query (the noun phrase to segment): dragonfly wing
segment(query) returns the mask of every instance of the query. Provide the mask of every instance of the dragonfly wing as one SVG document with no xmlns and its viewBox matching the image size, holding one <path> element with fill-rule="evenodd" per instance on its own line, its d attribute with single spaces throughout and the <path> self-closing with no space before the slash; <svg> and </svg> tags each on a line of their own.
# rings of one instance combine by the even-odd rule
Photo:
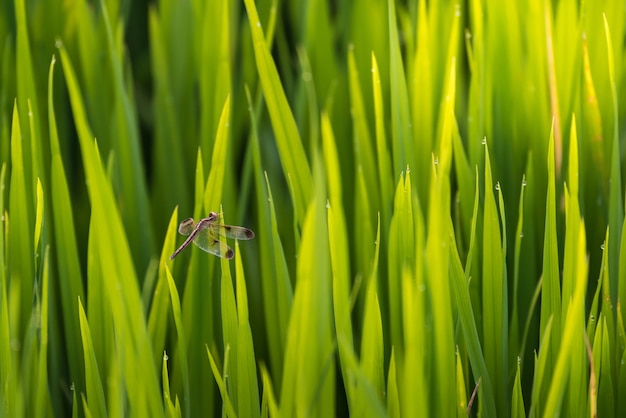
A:
<svg viewBox="0 0 626 418">
<path fill-rule="evenodd" d="M 249 240 L 254 238 L 255 236 L 254 232 L 250 229 L 244 227 L 227 225 L 221 224 L 213 224 L 209 227 L 217 234 L 228 238 L 240 240 Z"/>
<path fill-rule="evenodd" d="M 200 230 L 194 239 L 193 243 L 203 250 L 214 255 L 225 258 L 230 259 L 234 256 L 233 250 L 225 243 L 219 240 L 217 235 L 211 232 L 210 228 Z"/>
</svg>

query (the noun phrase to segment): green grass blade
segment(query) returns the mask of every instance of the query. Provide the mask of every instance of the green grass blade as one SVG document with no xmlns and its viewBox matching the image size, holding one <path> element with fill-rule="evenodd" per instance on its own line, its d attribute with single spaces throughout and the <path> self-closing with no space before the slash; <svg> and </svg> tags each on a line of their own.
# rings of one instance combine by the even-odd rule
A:
<svg viewBox="0 0 626 418">
<path fill-rule="evenodd" d="M 56 260 L 59 277 L 66 279 L 57 285 L 60 293 L 67 354 L 69 365 L 70 377 L 76 388 L 84 389 L 84 365 L 79 356 L 81 343 L 79 331 L 79 321 L 77 299 L 86 300 L 83 285 L 83 279 L 79 261 L 78 247 L 74 222 L 74 213 L 71 203 L 70 193 L 61 154 L 54 106 L 53 81 L 53 72 L 56 61 L 54 57 L 49 67 L 48 88 L 48 114 L 51 157 L 51 183 L 50 195 L 52 214 L 52 220 L 55 232 Z"/>
<path fill-rule="evenodd" d="M 208 355 L 212 371 L 216 382 L 222 396 L 223 403 L 223 410 L 226 417 L 236 418 L 236 414 L 226 387 L 226 382 L 223 380 L 216 363 L 207 345 L 206 347 L 207 355 Z"/>
<path fill-rule="evenodd" d="M 143 270 L 152 256 L 154 239 L 151 226 L 151 213 L 149 209 L 147 189 L 140 144 L 139 129 L 129 93 L 125 84 L 122 65 L 114 38 L 113 32 L 105 0 L 100 0 L 102 15 L 107 37 L 107 51 L 112 67 L 113 74 L 114 106 L 113 123 L 114 145 L 119 163 L 119 174 L 121 181 L 121 194 L 124 200 L 124 209 L 122 213 L 125 228 L 128 232 L 129 243 L 133 251 L 134 261 L 139 269 Z"/>
<path fill-rule="evenodd" d="M 176 285 L 168 267 L 165 265 L 165 270 L 167 278 L 168 287 L 171 300 L 172 311 L 177 333 L 177 348 L 179 360 L 177 359 L 183 378 L 183 399 L 185 408 L 185 416 L 191 416 L 189 388 L 189 377 L 187 353 L 187 346 L 185 332 L 183 325 L 180 301 Z"/>
<path fill-rule="evenodd" d="M 521 378 L 520 365 L 518 361 L 513 387 L 513 391 L 511 403 L 511 418 L 526 418 L 525 409 L 521 384 Z"/>
<path fill-rule="evenodd" d="M 622 185 L 619 138 L 619 124 L 620 116 L 618 110 L 618 96 L 615 72 L 614 56 L 609 25 L 605 14 L 604 16 L 604 24 L 607 46 L 607 51 L 609 78 L 611 88 L 613 119 L 613 128 L 612 137 L 610 182 L 609 201 L 609 228 L 611 232 L 612 240 L 615 244 L 608 246 L 609 258 L 610 294 L 612 302 L 616 300 L 618 289 L 619 251 L 619 247 L 617 244 L 621 242 L 621 227 L 624 221 L 624 203 L 622 195 Z"/>
<path fill-rule="evenodd" d="M 548 172 L 548 185 L 546 201 L 546 211 L 543 254 L 543 280 L 541 298 L 540 328 L 542 337 L 548 335 L 551 340 L 549 358 L 547 362 L 547 374 L 552 376 L 552 370 L 557 360 L 557 354 L 560 346 L 561 330 L 561 311 L 560 284 L 556 216 L 555 166 L 554 147 L 554 136 L 551 132 L 549 142 L 547 162 Z M 547 323 L 552 317 L 553 329 L 551 335 L 545 332 Z"/>
<path fill-rule="evenodd" d="M 89 409 L 93 410 L 99 416 L 107 416 L 107 412 L 103 387 L 99 369 L 96 359 L 88 321 L 82 305 L 82 301 L 78 300 L 80 325 L 85 364 L 86 395 L 89 402 Z M 85 408 L 87 411 L 87 405 L 85 399 Z"/>
<path fill-rule="evenodd" d="M 286 175 L 292 179 L 294 186 L 292 190 L 292 198 L 295 203 L 296 216 L 301 226 L 304 220 L 305 211 L 313 191 L 313 183 L 309 166 L 293 115 L 291 111 L 274 62 L 265 39 L 255 4 L 252 0 L 245 0 L 245 4 L 248 14 L 258 72 L 263 91 L 272 123 L 282 164 Z"/>
<path fill-rule="evenodd" d="M 238 242 L 236 242 L 236 255 L 235 262 L 236 282 L 237 316 L 238 320 L 237 337 L 238 346 L 237 348 L 238 396 L 238 411 L 241 416 L 245 416 L 256 418 L 260 417 L 257 371 L 255 357 L 252 331 L 249 320 L 247 291 L 243 265 L 239 250 Z"/>
<path fill-rule="evenodd" d="M 40 344 L 39 351 L 37 384 L 35 398 L 35 416 L 44 417 L 51 411 L 50 396 L 48 388 L 48 352 L 49 326 L 48 322 L 49 314 L 49 246 L 46 246 L 43 260 L 42 283 L 42 288 L 40 312 L 41 316 L 39 320 L 41 325 L 40 336 Z"/>
<path fill-rule="evenodd" d="M 387 390 L 387 416 L 391 418 L 399 418 L 401 415 L 398 386 L 397 383 L 397 375 L 394 351 L 392 347 L 390 358 L 388 371 Z"/>
<path fill-rule="evenodd" d="M 27 198 L 31 189 L 27 183 L 23 144 L 19 118 L 17 106 L 15 106 L 13 113 L 11 143 L 11 162 L 12 168 L 11 173 L 9 195 L 9 213 L 11 217 L 11 232 L 8 236 L 9 263 L 8 268 L 10 283 L 20 287 L 19 315 L 14 319 L 18 327 L 16 337 L 21 342 L 30 314 L 34 283 L 33 279 L 34 275 L 32 256 L 34 252 L 32 238 L 33 240 L 32 218 L 28 215 L 34 212 L 34 208 L 30 206 L 32 198 Z"/>
<path fill-rule="evenodd" d="M 483 281 L 482 285 L 484 350 L 487 369 L 493 381 L 497 410 L 502 415 L 508 410 L 505 399 L 505 390 L 508 379 L 507 369 L 508 351 L 505 343 L 508 337 L 507 320 L 508 315 L 507 304 L 507 292 L 505 270 L 505 258 L 506 250 L 503 246 L 500 224 L 493 191 L 494 185 L 491 173 L 491 165 L 487 146 L 485 146 L 485 194 L 483 232 Z M 499 183 L 495 187 L 499 188 Z"/>
<path fill-rule="evenodd" d="M 388 1 L 388 11 L 390 63 L 390 67 L 391 113 L 392 117 L 391 122 L 392 136 L 393 164 L 394 172 L 399 172 L 407 166 L 412 169 L 418 167 L 415 150 L 414 141 L 410 128 L 411 124 L 410 119 L 410 111 L 404 66 L 401 53 L 395 6 L 395 1 Z"/>
<path fill-rule="evenodd" d="M 450 281 L 458 311 L 458 316 L 465 341 L 472 371 L 477 382 L 480 378 L 480 386 L 484 388 L 481 403 L 482 412 L 485 417 L 496 417 L 496 406 L 495 393 L 482 349 L 470 296 L 468 281 L 468 275 L 464 273 L 460 258 L 456 246 L 456 242 L 451 234 L 450 241 Z"/>
<path fill-rule="evenodd" d="M 303 226 L 301 247 L 298 255 L 297 282 L 287 338 L 284 361 L 284 370 L 281 395 L 281 414 L 292 415 L 297 412 L 323 416 L 331 414 L 334 403 L 335 389 L 334 348 L 331 339 L 332 317 L 330 270 L 328 255 L 328 244 L 325 226 L 327 222 L 325 217 L 323 179 L 321 173 L 321 165 L 317 164 L 315 181 L 316 187 L 315 197 L 309 206 Z M 305 381 L 299 376 L 309 376 Z"/>
<path fill-rule="evenodd" d="M 563 333 L 560 347 L 551 382 L 543 412 L 545 416 L 560 416 L 562 399 L 568 385 L 579 388 L 584 381 L 584 377 L 580 376 L 581 370 L 585 365 L 577 364 L 578 356 L 582 347 L 584 332 L 584 306 L 586 289 L 587 267 L 585 252 L 586 244 L 584 230 L 584 224 L 579 220 L 580 231 L 574 236 L 577 240 L 576 247 L 576 275 L 574 279 L 574 288 L 569 301 L 567 312 L 564 316 Z M 571 409 L 570 414 L 580 413 L 583 409 Z M 577 401 L 584 399 L 585 391 L 573 394 L 584 396 Z M 572 374 L 577 372 L 578 376 Z"/>
</svg>

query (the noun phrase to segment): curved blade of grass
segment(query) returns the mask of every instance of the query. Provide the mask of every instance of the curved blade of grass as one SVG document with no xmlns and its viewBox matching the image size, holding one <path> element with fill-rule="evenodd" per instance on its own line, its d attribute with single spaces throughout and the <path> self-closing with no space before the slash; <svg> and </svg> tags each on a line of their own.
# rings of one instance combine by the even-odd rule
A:
<svg viewBox="0 0 626 418">
<path fill-rule="evenodd" d="M 239 361 L 238 323 L 237 308 L 230 269 L 229 260 L 223 258 L 220 260 L 221 266 L 220 291 L 221 309 L 221 315 L 223 342 L 225 356 L 224 365 L 224 379 L 229 396 L 237 413 L 244 416 L 240 410 L 239 393 Z M 227 353 L 229 361 L 225 361 Z"/>
<path fill-rule="evenodd" d="M 48 389 L 48 340 L 49 326 L 48 322 L 49 312 L 49 246 L 46 246 L 43 260 L 42 285 L 42 292 L 40 312 L 40 339 L 39 356 L 37 368 L 37 383 L 35 397 L 35 416 L 42 417 L 51 409 L 50 396 Z"/>
<path fill-rule="evenodd" d="M 177 414 L 176 408 L 171 398 L 169 381 L 169 377 L 167 367 L 168 355 L 164 352 L 162 360 L 162 381 L 163 389 L 164 409 L 166 412 L 166 417 L 170 418 L 179 417 L 182 415 Z"/>
<path fill-rule="evenodd" d="M 296 216 L 301 226 L 304 221 L 305 212 L 313 191 L 313 182 L 309 166 L 295 121 L 279 78 L 278 72 L 265 39 L 255 4 L 252 0 L 244 0 L 248 14 L 258 72 L 272 123 L 281 160 L 285 173 L 293 180 L 292 197 L 295 203 Z"/>
<path fill-rule="evenodd" d="M 546 214 L 544 234 L 543 263 L 543 280 L 541 298 L 540 329 L 542 337 L 548 335 L 551 339 L 549 358 L 546 364 L 546 372 L 548 376 L 552 376 L 552 370 L 557 360 L 557 354 L 560 346 L 561 332 L 561 313 L 560 284 L 556 219 L 555 163 L 554 150 L 554 136 L 551 131 L 547 156 L 548 178 L 548 187 L 546 201 Z M 552 318 L 553 324 L 553 331 L 550 335 L 545 333 L 547 322 Z"/>
<path fill-rule="evenodd" d="M 518 360 L 513 389 L 511 404 L 511 418 L 526 418 L 522 389 L 521 383 L 521 379 L 520 364 Z"/>
<path fill-rule="evenodd" d="M 123 216 L 125 228 L 128 232 L 129 239 L 137 267 L 143 271 L 152 255 L 154 239 L 152 231 L 151 214 L 148 203 L 147 188 L 142 158 L 138 126 L 130 95 L 125 84 L 120 54 L 116 50 L 113 33 L 105 1 L 101 0 L 100 3 L 104 25 L 107 36 L 107 52 L 113 69 L 114 105 L 114 114 L 113 129 L 116 154 L 119 159 L 119 166 L 124 206 Z"/>
<path fill-rule="evenodd" d="M 77 298 L 85 300 L 82 274 L 79 262 L 78 247 L 76 241 L 76 233 L 74 225 L 74 218 L 69 189 L 61 155 L 54 107 L 53 80 L 53 73 L 56 60 L 53 56 L 49 69 L 48 84 L 48 113 L 51 159 L 51 182 L 50 196 L 56 248 L 56 261 L 59 277 L 65 279 L 58 285 L 61 301 L 67 353 L 71 380 L 79 390 L 84 387 L 84 367 L 79 354 L 80 344 L 78 306 L 75 302 Z"/>
<path fill-rule="evenodd" d="M 238 321 L 237 336 L 238 345 L 237 350 L 237 366 L 238 411 L 240 415 L 255 418 L 260 417 L 257 371 L 252 333 L 249 320 L 248 309 L 248 302 L 245 277 L 242 261 L 240 254 L 238 242 L 235 243 L 236 255 L 235 259 L 237 314 Z"/>
<path fill-rule="evenodd" d="M 465 388 L 465 380 L 463 371 L 463 367 L 461 357 L 457 350 L 456 357 L 456 405 L 457 411 L 456 416 L 465 418 L 468 414 L 467 413 L 467 396 Z"/>
<path fill-rule="evenodd" d="M 584 307 L 587 277 L 586 242 L 585 238 L 584 225 L 579 217 L 578 224 L 580 231 L 575 235 L 577 239 L 576 248 L 576 275 L 573 282 L 574 288 L 569 300 L 568 309 L 564 317 L 563 332 L 557 362 L 554 366 L 554 373 L 551 377 L 551 382 L 543 412 L 545 416 L 560 416 L 562 399 L 568 385 L 579 388 L 584 389 L 583 383 L 582 370 L 574 371 L 574 367 L 582 368 L 586 366 L 578 362 L 580 351 L 585 349 L 582 345 L 584 334 Z M 573 405 L 573 407 L 584 407 L 585 391 L 573 392 L 583 397 L 576 400 L 580 403 L 582 401 L 583 405 Z M 579 413 L 585 409 L 571 409 L 572 414 Z M 571 400 L 575 402 L 576 398 Z"/>
<path fill-rule="evenodd" d="M 9 311 L 7 293 L 7 289 L 5 255 L 5 246 L 6 228 L 8 224 L 4 202 L 4 193 L 0 193 L 0 216 L 4 216 L 4 221 L 0 222 L 0 385 L 2 385 L 2 412 L 9 416 L 13 414 L 17 414 L 20 409 L 19 403 L 17 378 L 14 371 L 14 365 L 18 363 L 13 358 L 12 350 L 10 344 L 11 339 Z M 2 164 L 0 175 L 0 189 L 5 189 L 6 164 Z"/>
<path fill-rule="evenodd" d="M 226 417 L 235 418 L 237 416 L 235 412 L 226 387 L 226 382 L 222 378 L 217 365 L 207 345 L 206 347 L 207 355 L 208 355 L 212 371 L 216 382 L 222 396 L 223 404 L 223 411 Z"/>
<path fill-rule="evenodd" d="M 82 154 L 92 211 L 92 221 L 98 225 L 97 234 L 98 259 L 101 271 L 108 276 L 102 282 L 110 301 L 112 318 L 116 332 L 117 351 L 127 366 L 123 371 L 130 405 L 150 415 L 162 415 L 162 401 L 159 394 L 156 372 L 150 353 L 151 349 L 144 318 L 138 284 L 121 218 L 116 206 L 111 186 L 105 174 L 97 149 L 92 141 L 93 136 L 87 122 L 82 98 L 71 63 L 65 49 L 60 45 L 62 62 Z"/>
<path fill-rule="evenodd" d="M 217 130 L 211 163 L 211 168 L 204 193 L 204 198 L 203 200 L 205 212 L 213 211 L 220 206 L 223 196 L 223 185 L 225 180 L 225 176 L 227 161 L 227 151 L 228 147 L 230 130 L 229 126 L 231 107 L 231 97 L 227 96 L 223 106 L 222 111 Z"/>
<path fill-rule="evenodd" d="M 544 391 L 551 374 L 547 373 L 547 363 L 550 359 L 550 353 L 552 340 L 551 336 L 552 332 L 553 317 L 551 316 L 546 322 L 545 328 L 540 341 L 539 355 L 535 354 L 535 372 L 533 376 L 533 382 L 532 387 L 530 416 L 543 416 L 543 410 L 545 403 Z"/>
<path fill-rule="evenodd" d="M 11 174 L 9 192 L 9 213 L 11 217 L 11 233 L 7 236 L 8 242 L 9 258 L 8 271 L 11 283 L 19 284 L 20 292 L 19 312 L 14 323 L 19 326 L 14 337 L 22 341 L 23 333 L 26 328 L 32 305 L 34 267 L 32 257 L 33 251 L 33 232 L 31 222 L 32 218 L 28 215 L 33 212 L 33 208 L 30 204 L 33 196 L 29 199 L 31 187 L 27 183 L 23 143 L 17 106 L 15 105 L 13 111 L 11 142 Z"/>
<path fill-rule="evenodd" d="M 394 172 L 398 172 L 404 169 L 408 165 L 411 169 L 419 166 L 416 160 L 416 154 L 414 148 L 414 141 L 410 128 L 411 124 L 410 119 L 410 110 L 406 82 L 398 32 L 395 5 L 395 1 L 388 1 L 389 46 L 390 56 L 390 68 L 391 112 L 392 118 L 391 122 L 392 134 L 393 164 Z"/>
<path fill-rule="evenodd" d="M 168 327 L 166 326 L 169 309 L 173 301 L 171 300 L 172 296 L 168 297 L 170 291 L 166 292 L 166 286 L 169 286 L 167 272 L 169 269 L 166 263 L 171 263 L 168 259 L 175 247 L 175 242 L 177 229 L 178 207 L 176 207 L 171 216 L 161 252 L 159 263 L 157 283 L 153 293 L 153 297 L 148 318 L 148 333 L 151 338 L 155 365 L 163 362 L 163 357 L 160 353 L 164 352 L 167 331 Z"/>
<path fill-rule="evenodd" d="M 356 401 L 355 394 L 350 393 L 355 387 L 347 380 L 351 372 L 348 357 L 353 349 L 353 332 L 350 311 L 350 274 L 347 229 L 342 202 L 341 173 L 335 139 L 328 115 L 324 112 L 321 116 L 323 149 L 329 198 L 327 203 L 328 237 L 332 276 L 332 284 L 334 323 L 337 339 L 346 344 L 345 351 L 339 351 L 342 375 L 347 393 L 348 401 Z M 350 402 L 350 408 L 353 412 L 358 405 Z"/>
<path fill-rule="evenodd" d="M 476 381 L 480 380 L 480 384 L 483 389 L 481 400 L 482 414 L 486 417 L 496 417 L 496 408 L 495 393 L 492 385 L 490 376 L 482 349 L 470 296 L 468 283 L 469 279 L 468 273 L 465 273 L 457 250 L 454 235 L 450 232 L 450 269 L 449 274 L 451 286 L 454 293 L 456 305 L 458 310 L 458 316 L 465 341 L 472 371 Z"/>
<path fill-rule="evenodd" d="M 397 376 L 394 351 L 394 349 L 392 346 L 389 364 L 388 376 L 387 385 L 387 416 L 391 418 L 399 418 L 401 415 L 397 381 Z"/>
<path fill-rule="evenodd" d="M 375 394 L 383 401 L 385 394 L 384 365 L 384 351 L 383 328 L 380 307 L 376 290 L 376 282 L 372 277 L 369 282 L 366 297 L 363 318 L 363 326 L 361 344 L 360 361 L 361 369 L 364 375 L 373 387 Z"/>
<path fill-rule="evenodd" d="M 188 369 L 187 348 L 185 333 L 183 326 L 180 302 L 176 285 L 167 265 L 165 265 L 165 270 L 171 301 L 172 311 L 174 318 L 177 334 L 177 342 L 179 361 L 179 368 L 181 371 L 183 378 L 183 400 L 185 407 L 185 416 L 189 417 L 191 413 L 190 404 L 189 373 Z"/>
<path fill-rule="evenodd" d="M 609 199 L 609 227 L 612 236 L 612 240 L 616 245 L 612 245 L 608 247 L 609 255 L 609 261 L 610 291 L 611 301 L 616 301 L 618 291 L 619 247 L 618 245 L 621 241 L 621 227 L 624 221 L 624 202 L 622 196 L 621 162 L 619 142 L 620 140 L 619 123 L 620 117 L 618 109 L 618 98 L 613 50 L 609 25 L 606 17 L 603 13 L 605 35 L 606 35 L 609 78 L 611 89 L 613 117 L 612 150 L 611 148 L 611 165 Z"/>
<path fill-rule="evenodd" d="M 79 317 L 81 334 L 85 365 L 86 396 L 89 401 L 90 408 L 97 412 L 97 416 L 107 416 L 107 414 L 104 391 L 98 365 L 96 359 L 88 321 L 83 308 L 82 303 L 79 298 L 78 302 L 79 308 Z M 85 402 L 85 409 L 87 409 L 87 405 Z"/>
<path fill-rule="evenodd" d="M 392 215 L 393 183 L 394 176 L 387 145 L 385 125 L 385 118 L 380 73 L 374 52 L 373 51 L 371 56 L 372 64 L 372 79 L 375 114 L 376 136 L 376 153 L 378 157 L 378 171 L 381 196 L 381 208 L 383 220 L 383 237 L 387 236 L 385 226 L 388 225 Z"/>
<path fill-rule="evenodd" d="M 482 285 L 483 295 L 483 327 L 485 358 L 489 374 L 493 380 L 497 410 L 501 414 L 505 414 L 507 410 L 505 398 L 508 378 L 507 369 L 508 351 L 506 341 L 508 337 L 508 323 L 507 292 L 505 270 L 505 258 L 506 250 L 504 246 L 493 189 L 494 185 L 491 173 L 491 164 L 487 145 L 485 145 L 485 194 L 483 232 L 483 281 Z M 499 183 L 495 186 L 499 189 Z"/>
<path fill-rule="evenodd" d="M 382 402 L 381 394 L 378 393 L 373 383 L 363 372 L 359 366 L 351 342 L 345 341 L 343 336 L 338 336 L 338 347 L 340 357 L 345 364 L 342 369 L 346 375 L 344 378 L 345 384 L 351 386 L 346 388 L 351 416 L 368 417 L 380 417 L 385 416 L 385 409 Z"/>
<path fill-rule="evenodd" d="M 327 222 L 322 199 L 325 195 L 321 164 L 317 162 L 315 172 L 316 195 L 309 205 L 303 227 L 302 238 L 297 267 L 297 283 L 287 337 L 284 362 L 284 371 L 281 395 L 281 413 L 290 416 L 297 412 L 323 416 L 332 414 L 335 392 L 334 348 L 331 339 L 332 324 L 331 285 L 329 272 L 328 243 L 325 226 Z M 303 381 L 300 376 L 308 376 Z"/>
</svg>

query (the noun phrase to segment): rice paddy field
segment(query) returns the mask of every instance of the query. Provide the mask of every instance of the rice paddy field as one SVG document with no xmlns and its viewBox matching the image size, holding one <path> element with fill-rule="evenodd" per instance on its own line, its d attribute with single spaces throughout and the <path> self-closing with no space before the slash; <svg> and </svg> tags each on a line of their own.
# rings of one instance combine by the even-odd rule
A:
<svg viewBox="0 0 626 418">
<path fill-rule="evenodd" d="M 309 1 L 267 0 L 2 0 L 0 10 L 0 417 L 463 417 L 624 416 L 626 412 L 626 306 L 626 252 L 624 176 L 626 141 L 626 2 L 617 0 Z M 170 260 L 187 236 L 189 245 Z"/>
</svg>

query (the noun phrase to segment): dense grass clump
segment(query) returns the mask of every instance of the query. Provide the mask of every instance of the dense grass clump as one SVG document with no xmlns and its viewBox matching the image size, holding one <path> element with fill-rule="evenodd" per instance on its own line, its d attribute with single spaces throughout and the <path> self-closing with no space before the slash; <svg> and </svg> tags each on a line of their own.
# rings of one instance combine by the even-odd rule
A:
<svg viewBox="0 0 626 418">
<path fill-rule="evenodd" d="M 0 7 L 0 417 L 211 416 L 434 416 L 623 416 L 626 412 L 626 337 L 622 301 L 626 300 L 626 245 L 623 178 L 626 63 L 626 4 L 622 1 L 399 1 L 233 1 L 7 0 Z M 192 246 L 169 260 L 184 238 L 176 232 L 181 219 L 207 217 L 211 211 L 220 212 L 224 223 L 252 228 L 256 238 L 243 243 L 228 240 L 235 258 L 218 258 Z"/>
</svg>

